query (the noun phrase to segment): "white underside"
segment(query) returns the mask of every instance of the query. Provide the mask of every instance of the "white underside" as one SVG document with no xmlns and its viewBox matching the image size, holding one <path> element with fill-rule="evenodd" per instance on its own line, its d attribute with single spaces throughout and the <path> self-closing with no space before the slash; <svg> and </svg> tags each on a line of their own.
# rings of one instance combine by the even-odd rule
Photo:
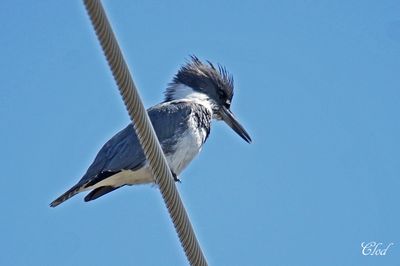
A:
<svg viewBox="0 0 400 266">
<path fill-rule="evenodd" d="M 180 175 L 180 174 L 200 151 L 206 137 L 206 133 L 204 129 L 198 129 L 192 116 L 188 121 L 189 125 L 188 130 L 183 135 L 180 141 L 176 145 L 174 149 L 176 152 L 166 156 L 167 161 L 171 169 L 176 175 Z M 90 190 L 104 186 L 109 186 L 118 187 L 124 185 L 130 185 L 154 183 L 155 180 L 150 171 L 148 164 L 138 170 L 134 171 L 128 170 L 124 170 L 99 182 L 92 186 L 84 189 L 85 190 Z"/>
<path fill-rule="evenodd" d="M 88 187 L 87 187 L 83 190 L 91 190 L 100 187 L 105 186 L 109 186 L 118 187 L 124 185 L 144 184 L 153 183 L 154 181 L 153 177 L 150 170 L 148 166 L 146 164 L 146 166 L 136 171 L 127 170 L 123 170 L 120 172 L 101 181 L 92 186 Z"/>
</svg>

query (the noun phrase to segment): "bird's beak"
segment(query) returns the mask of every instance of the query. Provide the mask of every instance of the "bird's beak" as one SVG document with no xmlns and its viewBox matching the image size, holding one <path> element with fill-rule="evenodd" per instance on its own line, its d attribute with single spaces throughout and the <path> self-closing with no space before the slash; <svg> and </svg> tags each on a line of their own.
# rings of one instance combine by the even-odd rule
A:
<svg viewBox="0 0 400 266">
<path fill-rule="evenodd" d="M 250 143 L 252 141 L 249 135 L 246 131 L 241 125 L 230 110 L 224 106 L 222 106 L 220 110 L 220 114 L 223 120 L 224 121 L 240 136 L 247 142 Z"/>
</svg>

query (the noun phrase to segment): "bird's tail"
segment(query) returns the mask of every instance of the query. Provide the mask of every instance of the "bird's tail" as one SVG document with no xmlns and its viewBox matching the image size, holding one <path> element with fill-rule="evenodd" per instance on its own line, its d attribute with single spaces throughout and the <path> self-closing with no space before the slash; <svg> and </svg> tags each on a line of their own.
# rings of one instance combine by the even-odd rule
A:
<svg viewBox="0 0 400 266">
<path fill-rule="evenodd" d="M 50 207 L 55 207 L 82 191 L 82 184 L 76 184 L 71 188 L 56 199 L 52 202 L 50 203 Z"/>
</svg>

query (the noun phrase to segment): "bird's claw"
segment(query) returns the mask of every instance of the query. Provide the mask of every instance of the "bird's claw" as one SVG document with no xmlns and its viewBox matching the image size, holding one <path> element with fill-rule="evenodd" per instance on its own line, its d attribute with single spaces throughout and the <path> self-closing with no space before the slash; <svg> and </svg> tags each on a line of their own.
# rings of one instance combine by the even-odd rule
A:
<svg viewBox="0 0 400 266">
<path fill-rule="evenodd" d="M 173 177 L 175 182 L 177 182 L 181 183 L 181 181 L 174 172 L 171 171 Z"/>
</svg>

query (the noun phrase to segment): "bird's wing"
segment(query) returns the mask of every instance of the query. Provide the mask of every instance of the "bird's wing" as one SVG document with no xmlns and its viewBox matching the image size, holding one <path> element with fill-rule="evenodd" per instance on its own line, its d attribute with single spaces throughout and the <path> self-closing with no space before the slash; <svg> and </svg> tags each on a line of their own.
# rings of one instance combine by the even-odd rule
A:
<svg viewBox="0 0 400 266">
<path fill-rule="evenodd" d="M 85 184 L 94 181 L 95 184 L 97 179 L 104 179 L 116 172 L 123 170 L 135 170 L 141 168 L 145 163 L 146 159 L 133 126 L 130 124 L 115 135 L 101 148 L 94 161 L 90 166 L 87 171 L 78 184 Z M 172 148 L 176 142 L 175 136 L 188 128 L 186 122 L 191 112 L 190 104 L 186 102 L 180 102 L 178 101 L 167 104 L 159 104 L 147 110 L 152 123 L 158 138 L 163 148 L 164 153 L 173 152 Z"/>
<path fill-rule="evenodd" d="M 88 181 L 98 177 L 105 178 L 114 172 L 118 172 L 124 169 L 130 169 L 134 170 L 139 168 L 145 163 L 145 158 L 132 124 L 131 123 L 105 143 L 98 153 L 93 163 L 91 164 L 86 173 L 81 180 L 80 183 L 85 183 Z"/>
</svg>

